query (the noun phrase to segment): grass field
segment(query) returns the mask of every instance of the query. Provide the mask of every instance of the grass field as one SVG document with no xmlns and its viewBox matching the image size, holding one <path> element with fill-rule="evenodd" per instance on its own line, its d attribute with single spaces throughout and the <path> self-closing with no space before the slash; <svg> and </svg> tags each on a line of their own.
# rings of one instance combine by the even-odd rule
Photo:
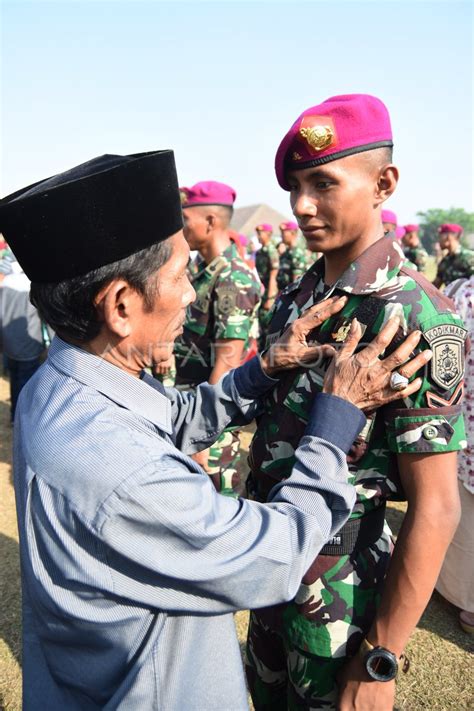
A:
<svg viewBox="0 0 474 711">
<path fill-rule="evenodd" d="M 462 632 L 457 623 L 457 610 L 435 593 L 411 640 L 407 652 L 411 660 L 411 670 L 398 684 L 396 708 L 400 711 L 457 711 L 474 710 L 474 678 L 472 638 Z M 0 629 L 0 710 L 5 711 L 17 711 L 21 710 L 20 591 L 17 533 L 13 491 L 11 477 L 11 429 L 9 423 L 8 390 L 7 382 L 0 377 Z M 403 505 L 397 504 L 389 509 L 389 521 L 393 530 L 397 531 L 403 518 Z M 248 613 L 243 612 L 236 614 L 236 624 L 240 642 L 243 648 L 248 620 Z M 244 433 L 244 448 L 248 447 L 251 433 Z M 49 711 L 43 708 L 39 699 L 37 711 Z"/>
</svg>

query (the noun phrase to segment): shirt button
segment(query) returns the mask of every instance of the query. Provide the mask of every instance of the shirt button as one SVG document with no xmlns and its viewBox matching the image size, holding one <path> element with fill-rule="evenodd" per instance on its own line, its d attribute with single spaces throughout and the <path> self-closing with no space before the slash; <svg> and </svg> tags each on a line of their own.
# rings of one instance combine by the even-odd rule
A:
<svg viewBox="0 0 474 711">
<path fill-rule="evenodd" d="M 431 440 L 437 437 L 438 433 L 438 431 L 436 427 L 430 425 L 423 427 L 422 433 L 423 437 L 427 440 Z"/>
</svg>

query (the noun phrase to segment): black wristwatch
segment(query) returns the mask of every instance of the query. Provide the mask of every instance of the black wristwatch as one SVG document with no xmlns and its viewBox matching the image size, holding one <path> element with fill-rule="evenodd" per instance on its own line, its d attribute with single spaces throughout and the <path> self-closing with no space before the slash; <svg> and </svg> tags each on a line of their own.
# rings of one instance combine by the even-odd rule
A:
<svg viewBox="0 0 474 711">
<path fill-rule="evenodd" d="M 393 680 L 397 676 L 398 670 L 398 660 L 395 654 L 384 647 L 371 645 L 366 639 L 364 639 L 359 650 L 363 660 L 364 667 L 371 678 L 377 681 L 386 682 Z M 405 658 L 402 669 L 403 673 L 409 670 L 409 660 L 403 655 L 399 659 Z"/>
</svg>

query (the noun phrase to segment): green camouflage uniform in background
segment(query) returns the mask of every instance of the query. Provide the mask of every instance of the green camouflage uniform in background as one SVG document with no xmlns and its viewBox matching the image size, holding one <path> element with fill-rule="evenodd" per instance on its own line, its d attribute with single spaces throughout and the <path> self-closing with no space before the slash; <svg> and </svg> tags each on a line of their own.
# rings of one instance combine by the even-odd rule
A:
<svg viewBox="0 0 474 711">
<path fill-rule="evenodd" d="M 450 254 L 444 257 L 439 264 L 436 278 L 440 279 L 440 283 L 446 285 L 454 281 L 459 278 L 470 278 L 474 273 L 474 251 L 467 249 L 460 245 L 458 250 L 454 254 Z"/>
<path fill-rule="evenodd" d="M 365 331 L 361 342 L 370 342 L 390 317 L 399 316 L 402 322 L 394 348 L 407 332 L 419 329 L 424 333 L 420 348 L 433 348 L 434 355 L 425 372 L 421 389 L 410 398 L 382 408 L 371 418 L 348 454 L 350 481 L 356 486 L 357 500 L 351 518 L 357 518 L 374 512 L 388 500 L 404 500 L 397 462 L 397 453 L 446 452 L 466 447 L 461 407 L 465 330 L 450 301 L 420 274 L 405 269 L 402 249 L 393 239 L 383 238 L 374 244 L 349 267 L 332 289 L 324 285 L 324 259 L 316 262 L 302 278 L 283 293 L 276 304 L 270 325 L 267 346 L 306 309 L 332 293 L 350 297 L 342 312 L 326 321 L 314 334 L 319 342 L 342 344 L 347 336 L 351 320 L 355 315 Z M 296 597 L 291 603 L 252 612 L 247 651 L 247 675 L 256 709 L 334 709 L 337 694 L 336 675 L 348 658 L 356 653 L 375 616 L 391 554 L 390 531 L 386 525 L 380 538 L 367 547 L 347 555 L 319 555 L 306 573 Z M 289 476 L 295 463 L 294 452 L 305 430 L 315 393 L 320 392 L 328 364 L 326 360 L 317 367 L 290 371 L 282 376 L 277 387 L 265 398 L 265 407 L 251 445 L 249 490 L 252 497 L 264 503 L 273 485 Z"/>
<path fill-rule="evenodd" d="M 192 280 L 197 299 L 188 308 L 183 334 L 176 340 L 174 352 L 176 364 L 176 386 L 182 389 L 190 389 L 208 380 L 214 366 L 216 354 L 216 341 L 222 339 L 236 339 L 245 341 L 244 355 L 255 342 L 258 333 L 257 314 L 260 301 L 261 285 L 253 270 L 240 258 L 235 244 L 231 243 L 221 256 L 217 257 L 208 265 L 202 263 Z M 238 428 L 232 427 L 225 430 L 210 449 L 208 463 L 210 474 L 219 492 L 237 497 L 245 492 L 245 484 L 240 479 L 237 468 L 240 441 Z"/>
<path fill-rule="evenodd" d="M 278 290 L 281 291 L 294 282 L 305 273 L 311 263 L 308 257 L 306 249 L 298 245 L 294 247 L 288 247 L 284 253 L 280 256 L 279 263 L 279 269 L 277 277 Z"/>
<path fill-rule="evenodd" d="M 258 316 L 260 334 L 259 343 L 261 347 L 265 340 L 271 311 L 263 308 L 268 298 L 268 292 L 270 272 L 274 270 L 278 270 L 280 262 L 280 257 L 276 248 L 271 242 L 262 248 L 256 253 L 255 264 L 256 270 L 263 285 L 264 291 Z"/>
<path fill-rule="evenodd" d="M 420 244 L 418 247 L 410 248 L 404 248 L 404 253 L 407 260 L 416 267 L 417 271 L 424 272 L 428 263 L 428 254 L 424 248 Z"/>
</svg>

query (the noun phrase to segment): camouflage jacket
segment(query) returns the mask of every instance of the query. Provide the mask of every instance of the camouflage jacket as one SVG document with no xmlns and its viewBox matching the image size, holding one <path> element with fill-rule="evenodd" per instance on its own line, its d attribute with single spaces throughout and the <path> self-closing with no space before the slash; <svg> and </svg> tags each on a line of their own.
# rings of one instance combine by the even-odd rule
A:
<svg viewBox="0 0 474 711">
<path fill-rule="evenodd" d="M 201 263 L 198 272 L 191 278 L 196 294 L 196 300 L 188 308 L 183 334 L 177 339 L 174 350 L 177 375 L 176 384 L 196 385 L 208 379 L 215 363 L 215 342 L 221 339 L 233 339 L 244 340 L 246 350 L 250 340 L 258 335 L 258 325 L 257 314 L 260 301 L 261 285 L 254 271 L 240 258 L 235 244 L 231 243 L 221 256 L 217 257 L 208 265 Z"/>
<path fill-rule="evenodd" d="M 418 271 L 424 271 L 427 265 L 428 259 L 428 254 L 424 248 L 420 244 L 420 246 L 412 248 L 405 248 L 404 253 L 407 260 L 416 267 Z"/>
<path fill-rule="evenodd" d="M 448 284 L 459 278 L 470 278 L 474 273 L 474 252 L 461 246 L 454 254 L 450 254 L 444 257 L 438 265 L 437 277 L 441 284 Z"/>
<path fill-rule="evenodd" d="M 300 280 L 285 290 L 275 305 L 267 336 L 267 346 L 303 311 L 332 293 L 349 296 L 348 302 L 341 313 L 324 322 L 314 333 L 318 341 L 336 344 L 345 341 L 352 317 L 356 316 L 365 330 L 362 341 L 370 342 L 391 316 L 400 316 L 402 324 L 397 339 L 398 343 L 408 331 L 419 329 L 424 333 L 419 348 L 432 348 L 434 355 L 425 372 L 421 389 L 412 397 L 381 408 L 370 420 L 348 454 L 350 481 L 356 486 L 357 500 L 352 516 L 358 517 L 379 506 L 384 499 L 404 500 L 404 496 L 398 472 L 397 453 L 446 452 L 466 447 L 464 427 L 460 404 L 463 388 L 464 343 L 467 333 L 460 318 L 453 311 L 452 302 L 439 291 L 419 273 L 406 269 L 402 249 L 393 239 L 384 238 L 371 245 L 346 271 L 331 289 L 324 285 L 324 259 L 317 261 Z M 275 389 L 265 398 L 264 412 L 260 417 L 251 447 L 249 461 L 251 468 L 250 488 L 258 500 L 265 501 L 272 486 L 289 475 L 295 462 L 294 452 L 304 432 L 315 393 L 321 390 L 328 362 L 323 362 L 319 367 L 294 370 L 283 375 Z"/>
<path fill-rule="evenodd" d="M 280 257 L 276 248 L 273 244 L 269 243 L 261 248 L 256 254 L 255 263 L 256 269 L 261 281 L 265 288 L 265 294 L 268 288 L 270 275 L 271 271 L 279 268 L 279 261 Z"/>
<path fill-rule="evenodd" d="M 294 248 L 289 248 L 280 256 L 279 263 L 279 269 L 277 277 L 277 283 L 280 291 L 284 289 L 303 275 L 310 265 L 306 250 L 297 244 Z"/>
</svg>

